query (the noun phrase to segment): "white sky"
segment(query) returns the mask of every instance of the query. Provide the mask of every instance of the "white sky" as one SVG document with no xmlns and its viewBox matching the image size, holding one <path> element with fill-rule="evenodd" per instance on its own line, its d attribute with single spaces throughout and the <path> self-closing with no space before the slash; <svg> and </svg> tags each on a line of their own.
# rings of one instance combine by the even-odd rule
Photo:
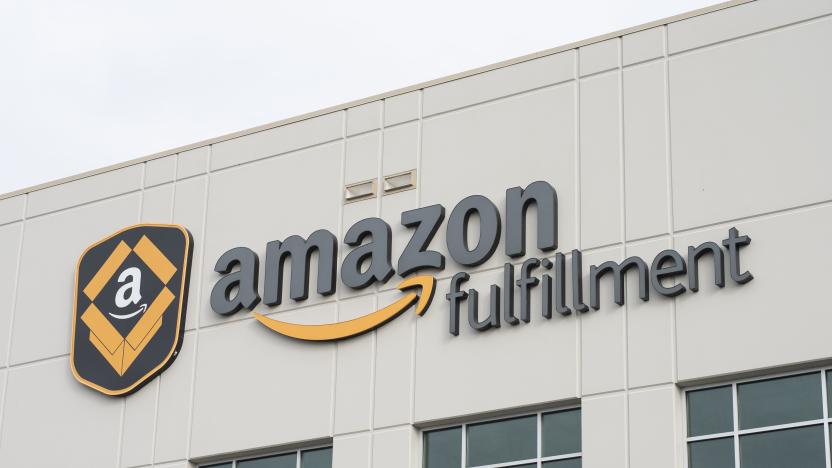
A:
<svg viewBox="0 0 832 468">
<path fill-rule="evenodd" d="M 361 0 L 348 1 L 150 0 L 132 1 L 0 0 L 0 194 L 141 156 L 315 110 L 718 3 L 712 0 L 551 0 L 547 1 L 423 0 L 408 2 Z"/>
</svg>

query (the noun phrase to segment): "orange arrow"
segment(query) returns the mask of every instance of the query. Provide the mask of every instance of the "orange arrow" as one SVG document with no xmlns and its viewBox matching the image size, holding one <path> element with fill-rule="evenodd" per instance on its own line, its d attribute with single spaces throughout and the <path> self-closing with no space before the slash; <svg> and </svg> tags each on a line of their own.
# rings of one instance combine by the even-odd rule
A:
<svg viewBox="0 0 832 468">
<path fill-rule="evenodd" d="M 351 320 L 327 324 L 309 325 L 290 323 L 269 318 L 257 312 L 253 312 L 256 319 L 270 329 L 276 332 L 296 339 L 312 341 L 323 341 L 338 340 L 358 335 L 377 328 L 395 318 L 415 302 L 417 315 L 423 315 L 427 309 L 433 297 L 436 281 L 432 276 L 424 275 L 405 279 L 396 287 L 400 290 L 421 287 L 421 294 L 410 292 L 391 304 L 381 309 Z"/>
</svg>

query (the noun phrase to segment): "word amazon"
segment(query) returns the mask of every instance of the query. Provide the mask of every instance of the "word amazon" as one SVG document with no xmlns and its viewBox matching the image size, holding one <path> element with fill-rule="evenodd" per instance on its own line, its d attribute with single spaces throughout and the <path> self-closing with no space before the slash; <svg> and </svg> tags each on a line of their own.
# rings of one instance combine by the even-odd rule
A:
<svg viewBox="0 0 832 468">
<path fill-rule="evenodd" d="M 486 318 L 480 318 L 478 290 L 462 291 L 462 284 L 471 277 L 465 271 L 458 272 L 450 279 L 450 290 L 445 296 L 448 302 L 449 332 L 458 336 L 461 304 L 466 301 L 468 322 L 472 329 L 482 331 L 499 326 L 503 322 L 513 325 L 530 321 L 531 289 L 539 287 L 543 318 L 551 318 L 554 312 L 563 315 L 600 309 L 600 282 L 603 277 L 612 276 L 614 302 L 624 305 L 624 276 L 629 271 L 636 272 L 640 300 L 649 301 L 651 287 L 660 295 L 670 297 L 699 289 L 699 263 L 703 256 L 712 256 L 715 283 L 719 288 L 725 285 L 725 257 L 729 260 L 731 280 L 743 285 L 754 277 L 741 270 L 739 249 L 752 241 L 732 227 L 722 245 L 710 242 L 688 248 L 687 260 L 675 250 L 663 250 L 649 263 L 638 257 L 630 257 L 620 262 L 609 261 L 589 267 L 589 304 L 584 304 L 582 258 L 580 250 L 571 251 L 571 308 L 566 301 L 566 256 L 558 251 L 549 258 L 530 258 L 521 263 L 519 279 L 515 280 L 514 264 L 505 262 L 503 284 L 490 286 L 489 312 Z M 343 241 L 350 249 L 340 266 L 340 282 L 348 288 L 359 290 L 377 283 L 386 283 L 396 273 L 405 280 L 397 286 L 405 295 L 391 304 L 352 320 L 326 324 L 311 325 L 283 322 L 255 312 L 255 318 L 271 330 L 296 339 L 316 341 L 339 340 L 367 332 L 391 321 L 415 303 L 417 315 L 423 315 L 430 306 L 436 285 L 436 277 L 423 271 L 439 272 L 445 269 L 446 259 L 442 253 L 431 249 L 433 239 L 445 221 L 446 208 L 438 204 L 406 211 L 401 214 L 401 224 L 410 230 L 410 238 L 394 267 L 391 257 L 392 234 L 390 225 L 380 218 L 363 218 L 348 229 Z M 235 247 L 221 255 L 214 268 L 221 276 L 212 289 L 210 301 L 212 309 L 218 314 L 229 315 L 244 309 L 252 310 L 262 301 L 265 306 L 278 306 L 282 303 L 285 263 L 291 265 L 288 296 L 292 301 L 303 301 L 309 298 L 310 270 L 313 254 L 317 254 L 316 292 L 324 297 L 336 292 L 338 242 L 334 234 L 321 228 L 306 238 L 296 235 L 266 243 L 262 297 L 258 289 L 260 268 L 258 255 L 248 247 Z M 463 199 L 452 209 L 444 227 L 448 255 L 462 269 L 483 264 L 495 254 L 501 238 L 505 235 L 504 254 L 512 260 L 526 256 L 526 222 L 530 207 L 536 207 L 536 248 L 544 252 L 556 251 L 558 246 L 558 202 L 556 190 L 545 181 L 537 181 L 525 186 L 506 189 L 505 224 L 497 206 L 485 196 L 473 195 Z M 673 281 L 682 274 L 687 276 L 688 288 Z M 515 315 L 514 298 L 515 288 L 519 293 L 519 309 Z M 474 219 L 478 220 L 476 232 L 468 233 Z M 532 275 L 537 268 L 544 271 L 540 279 Z"/>
</svg>

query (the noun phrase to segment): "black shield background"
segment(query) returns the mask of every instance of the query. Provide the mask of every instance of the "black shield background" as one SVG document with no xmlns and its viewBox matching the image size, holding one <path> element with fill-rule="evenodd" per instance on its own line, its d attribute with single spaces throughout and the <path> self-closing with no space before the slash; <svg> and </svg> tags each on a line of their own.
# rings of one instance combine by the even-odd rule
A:
<svg viewBox="0 0 832 468">
<path fill-rule="evenodd" d="M 85 252 L 79 261 L 76 275 L 71 364 L 76 378 L 86 385 L 109 395 L 125 395 L 136 391 L 147 382 L 167 368 L 174 360 L 182 344 L 184 333 L 193 239 L 189 231 L 180 225 L 143 224 L 127 228 L 95 244 Z M 162 325 L 133 363 L 121 377 L 117 373 L 89 340 L 90 330 L 80 318 L 91 302 L 82 290 L 101 267 L 118 244 L 123 241 L 132 248 L 144 234 L 178 268 L 166 286 L 176 297 L 162 314 Z M 96 298 L 96 304 L 106 316 L 108 312 Z M 142 275 L 154 275 L 149 268 L 143 267 Z"/>
</svg>

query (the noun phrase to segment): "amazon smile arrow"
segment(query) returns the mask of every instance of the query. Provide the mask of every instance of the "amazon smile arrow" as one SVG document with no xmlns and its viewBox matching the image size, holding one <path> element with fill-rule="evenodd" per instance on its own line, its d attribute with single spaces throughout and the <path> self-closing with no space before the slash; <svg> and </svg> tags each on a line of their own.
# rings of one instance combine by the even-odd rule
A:
<svg viewBox="0 0 832 468">
<path fill-rule="evenodd" d="M 309 325 L 290 323 L 269 318 L 257 312 L 253 312 L 256 319 L 263 325 L 276 332 L 299 340 L 316 341 L 328 341 L 344 339 L 370 331 L 394 319 L 414 303 L 416 303 L 416 314 L 421 316 L 425 313 L 430 304 L 434 294 L 436 279 L 426 274 L 405 279 L 396 287 L 402 291 L 415 288 L 421 288 L 421 293 L 409 292 L 391 304 L 385 307 L 352 320 L 327 324 Z"/>
</svg>

